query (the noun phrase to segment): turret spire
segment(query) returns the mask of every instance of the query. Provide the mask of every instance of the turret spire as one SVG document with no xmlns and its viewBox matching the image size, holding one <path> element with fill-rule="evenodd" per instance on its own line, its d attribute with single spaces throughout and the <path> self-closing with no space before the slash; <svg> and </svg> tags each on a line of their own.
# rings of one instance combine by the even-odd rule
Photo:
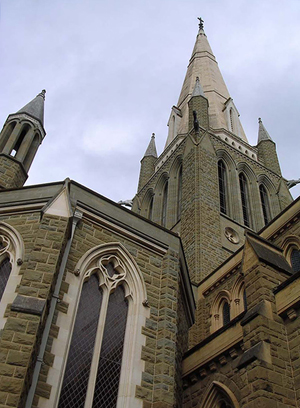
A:
<svg viewBox="0 0 300 408">
<path fill-rule="evenodd" d="M 152 156 L 156 158 L 158 157 L 157 154 L 156 146 L 155 141 L 155 133 L 152 133 L 151 139 L 144 155 L 144 157 L 148 156 Z"/>
<path fill-rule="evenodd" d="M 46 90 L 42 90 L 36 97 L 17 112 L 18 113 L 23 113 L 27 114 L 40 121 L 43 127 L 44 125 L 44 105 Z"/>
<path fill-rule="evenodd" d="M 259 124 L 258 137 L 258 143 L 259 143 L 264 140 L 271 140 L 272 142 L 272 139 L 265 128 L 262 122 L 261 118 L 258 119 Z"/>
</svg>

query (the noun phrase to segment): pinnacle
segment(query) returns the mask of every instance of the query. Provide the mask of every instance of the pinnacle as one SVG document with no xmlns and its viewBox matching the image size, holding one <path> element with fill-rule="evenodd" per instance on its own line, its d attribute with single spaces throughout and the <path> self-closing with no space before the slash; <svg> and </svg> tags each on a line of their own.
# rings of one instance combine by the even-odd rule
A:
<svg viewBox="0 0 300 408">
<path fill-rule="evenodd" d="M 29 115 L 39 120 L 42 125 L 44 125 L 44 102 L 45 98 L 46 90 L 42 90 L 36 97 L 17 112 L 18 113 L 24 113 Z"/>
<path fill-rule="evenodd" d="M 199 77 L 197 75 L 196 80 L 196 81 L 194 89 L 192 95 L 192 97 L 197 96 L 205 96 L 204 93 L 204 92 L 200 83 Z"/>
<path fill-rule="evenodd" d="M 148 156 L 152 156 L 156 158 L 157 158 L 157 153 L 155 141 L 155 133 L 152 133 L 151 139 L 146 151 L 144 155 L 144 157 Z"/>
<path fill-rule="evenodd" d="M 260 143 L 262 141 L 268 140 L 272 141 L 272 139 L 265 128 L 262 122 L 261 118 L 258 119 L 259 124 L 258 137 L 258 143 Z"/>
</svg>

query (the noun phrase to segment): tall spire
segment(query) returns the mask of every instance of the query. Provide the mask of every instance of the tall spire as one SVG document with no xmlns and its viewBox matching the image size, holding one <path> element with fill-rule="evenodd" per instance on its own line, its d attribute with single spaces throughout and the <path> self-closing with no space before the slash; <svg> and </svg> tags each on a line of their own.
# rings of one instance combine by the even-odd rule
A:
<svg viewBox="0 0 300 408">
<path fill-rule="evenodd" d="M 215 57 L 207 39 L 204 29 L 204 21 L 199 17 L 199 30 L 181 91 L 177 106 L 181 111 L 182 115 L 182 119 L 178 129 L 178 133 L 188 133 L 188 102 L 193 94 L 195 82 L 197 77 L 199 78 L 199 85 L 204 92 L 204 96 L 209 100 L 209 119 L 210 127 L 214 129 L 224 128 L 234 133 L 238 136 L 247 141 L 246 137 L 238 118 L 239 115 L 233 103 L 223 78 L 220 71 Z M 236 115 L 236 123 L 238 124 L 234 130 L 230 127 L 230 111 Z M 197 88 L 199 93 L 199 86 Z"/>
<path fill-rule="evenodd" d="M 272 141 L 271 137 L 270 136 L 264 126 L 262 122 L 261 118 L 258 119 L 259 124 L 258 137 L 258 143 L 262 142 L 260 141 L 268 140 Z"/>
<path fill-rule="evenodd" d="M 27 114 L 40 121 L 43 127 L 44 125 L 44 106 L 45 96 L 46 90 L 42 90 L 36 97 L 17 112 L 18 113 L 23 113 Z"/>
<path fill-rule="evenodd" d="M 152 156 L 156 158 L 158 157 L 157 154 L 156 146 L 155 141 L 155 133 L 152 133 L 151 139 L 144 155 L 144 157 L 148 156 Z"/>
</svg>

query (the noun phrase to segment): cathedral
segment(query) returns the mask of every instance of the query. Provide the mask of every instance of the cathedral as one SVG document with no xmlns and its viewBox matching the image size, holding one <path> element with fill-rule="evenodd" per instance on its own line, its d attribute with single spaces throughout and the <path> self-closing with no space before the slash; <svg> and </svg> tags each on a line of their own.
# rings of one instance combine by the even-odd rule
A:
<svg viewBox="0 0 300 408">
<path fill-rule="evenodd" d="M 223 79 L 200 18 L 199 29 L 177 104 L 171 108 L 165 147 L 158 157 L 154 133 L 142 158 L 137 193 L 131 202 L 116 203 L 70 179 L 46 184 L 24 186 L 33 160 L 46 135 L 44 127 L 44 90 L 16 113 L 9 114 L 0 136 L 0 408 L 279 408 L 298 407 L 300 402 L 300 248 L 300 199 L 293 201 L 289 190 L 297 181 L 288 181 L 282 176 L 275 143 L 259 118 L 257 145 L 249 145 L 236 107 Z"/>
</svg>

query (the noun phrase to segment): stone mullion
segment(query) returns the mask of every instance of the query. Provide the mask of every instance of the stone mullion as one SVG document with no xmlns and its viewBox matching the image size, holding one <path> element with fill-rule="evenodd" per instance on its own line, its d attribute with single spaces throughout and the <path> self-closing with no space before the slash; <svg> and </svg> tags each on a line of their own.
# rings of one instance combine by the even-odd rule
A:
<svg viewBox="0 0 300 408">
<path fill-rule="evenodd" d="M 47 315 L 42 308 L 46 306 L 46 300 L 50 297 L 60 263 L 60 257 L 66 236 L 67 226 L 67 219 L 58 217 L 44 215 L 36 231 L 34 242 L 29 244 L 32 249 L 27 252 L 25 242 L 25 261 L 21 268 L 22 278 L 20 286 L 17 290 L 19 298 L 18 309 L 14 309 L 14 301 L 12 309 L 17 311 L 10 311 L 6 324 L 2 332 L 0 356 L 1 365 L 0 376 L 0 392 L 7 394 L 2 406 L 24 407 L 32 372 L 42 334 L 41 328 Z M 44 391 L 49 395 L 51 387 L 45 383 Z M 31 309 L 26 309 L 28 300 L 33 308 L 37 307 L 35 312 Z M 51 364 L 53 358 L 46 354 L 47 363 Z"/>
</svg>

